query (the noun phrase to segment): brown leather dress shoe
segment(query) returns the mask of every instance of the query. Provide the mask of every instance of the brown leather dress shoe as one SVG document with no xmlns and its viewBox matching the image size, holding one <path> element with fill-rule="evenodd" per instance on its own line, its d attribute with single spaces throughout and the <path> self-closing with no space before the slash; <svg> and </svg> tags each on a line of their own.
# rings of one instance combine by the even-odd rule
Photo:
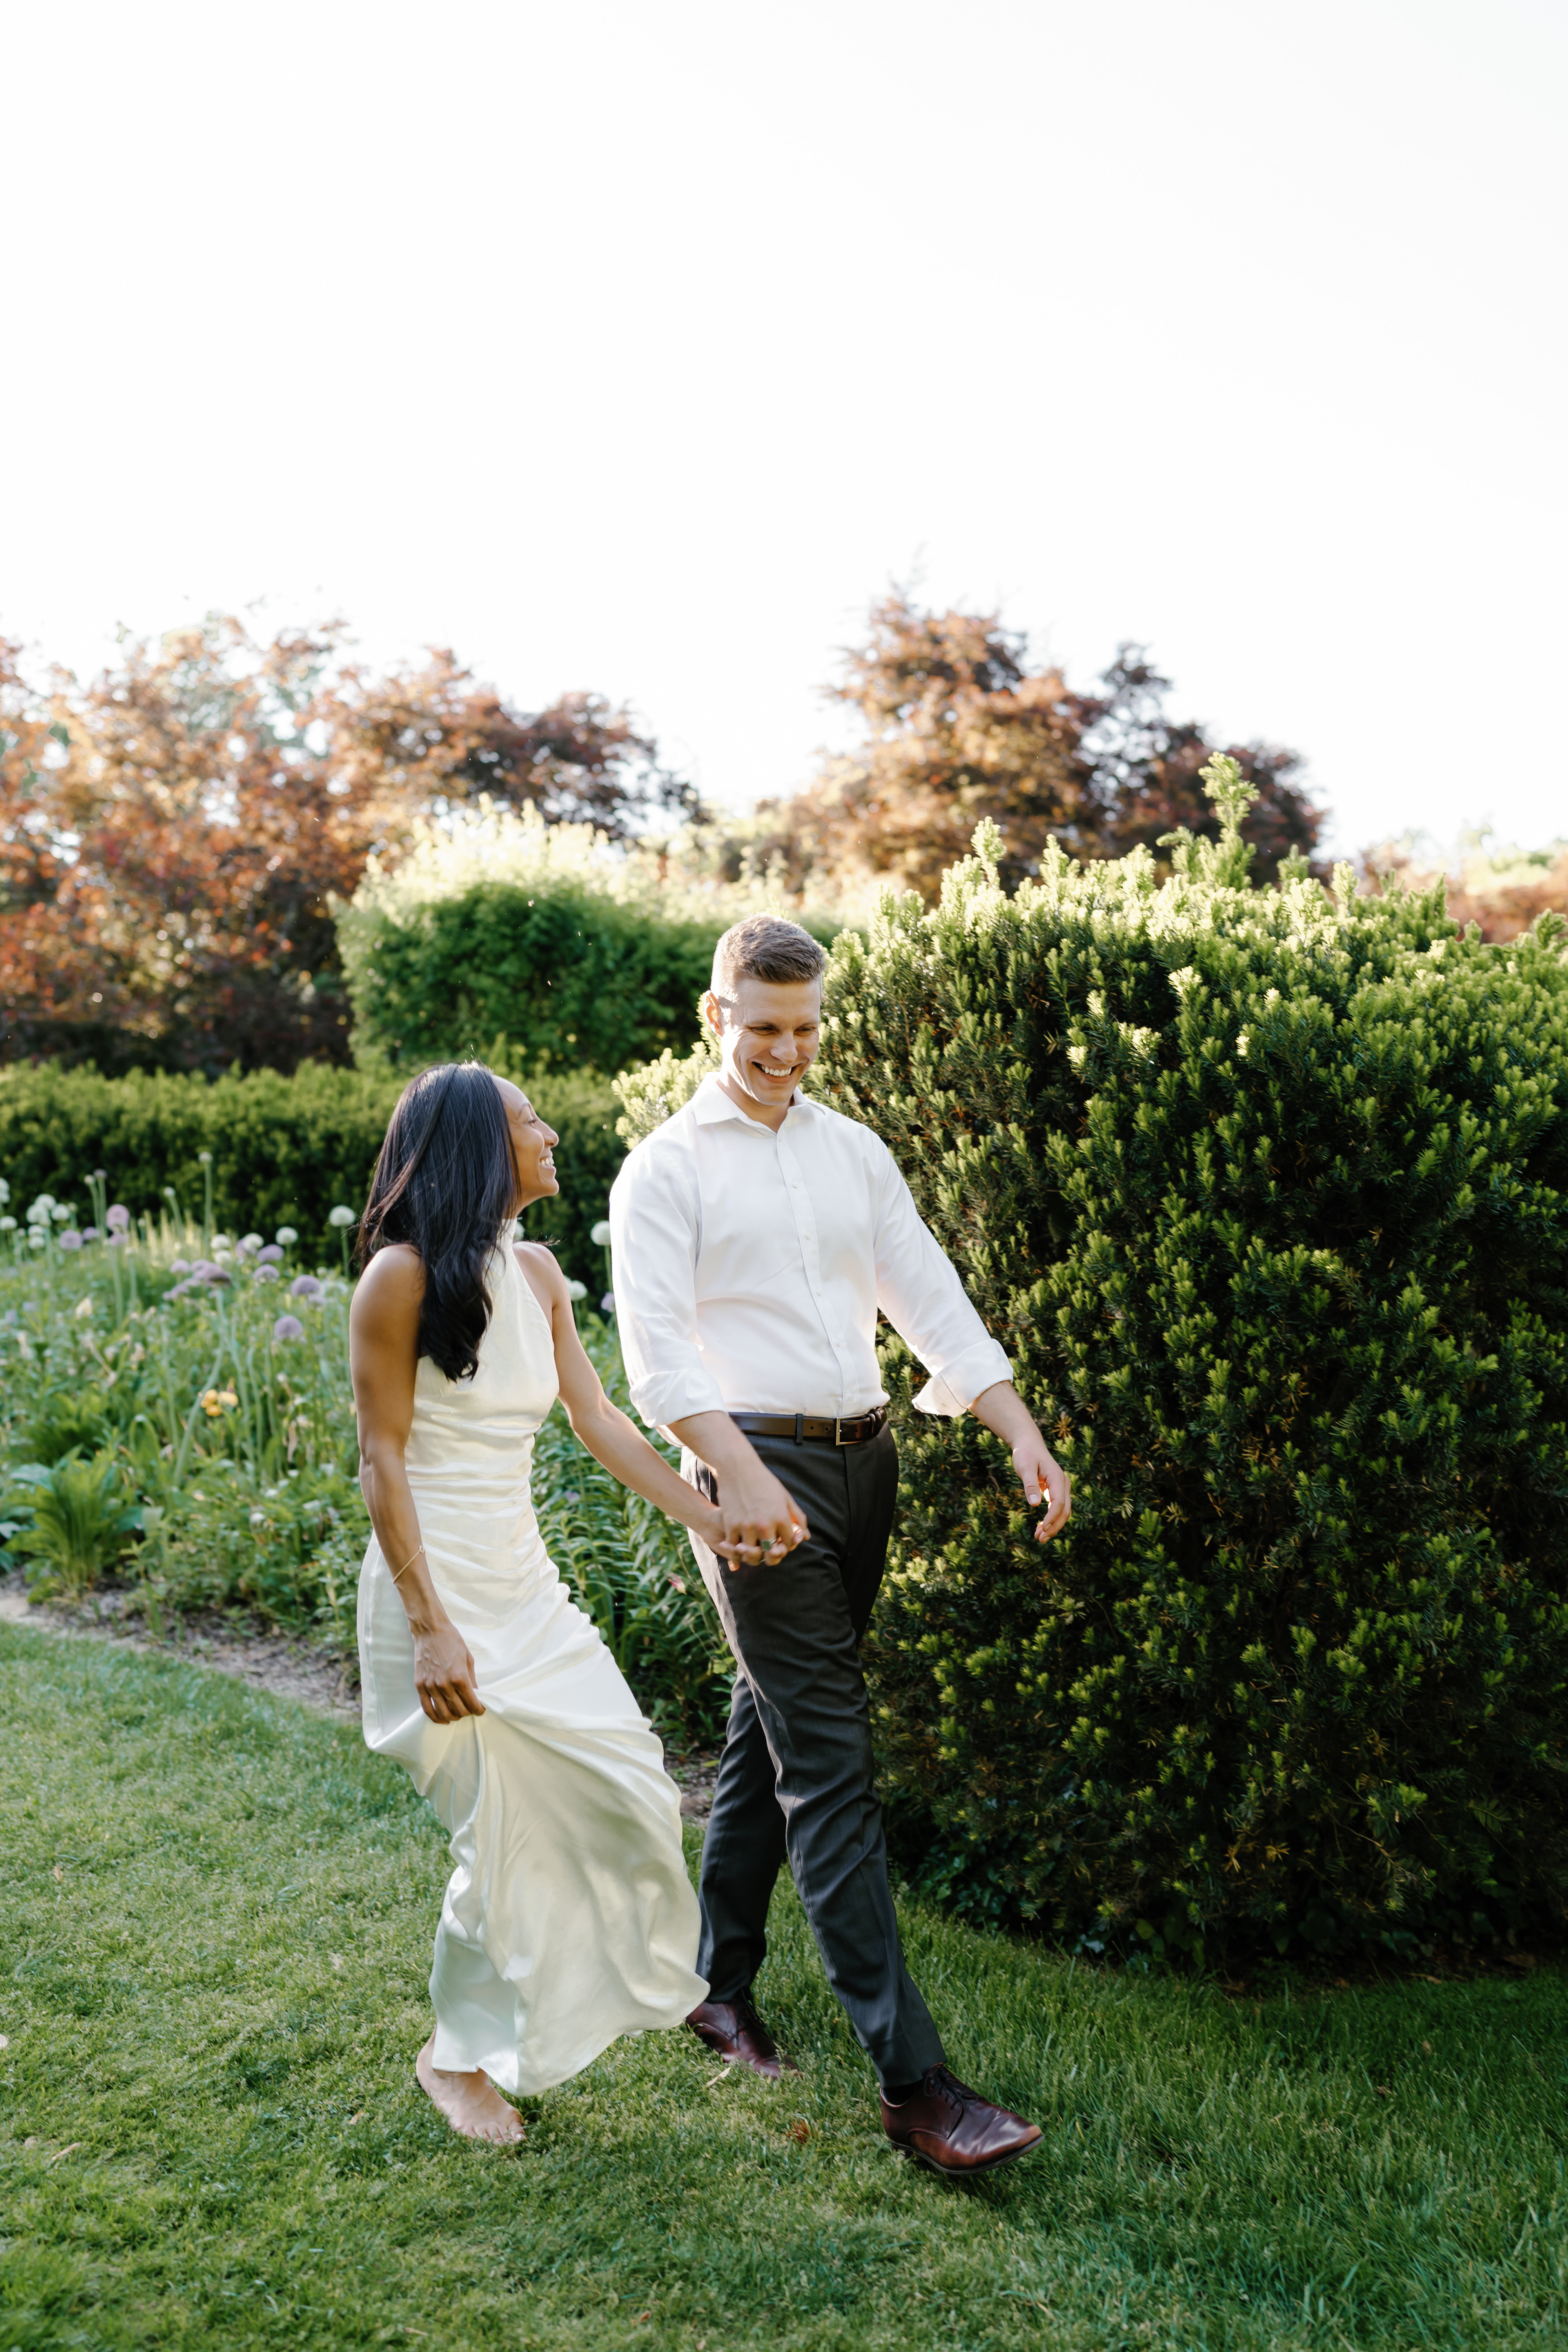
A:
<svg viewBox="0 0 1568 2352">
<path fill-rule="evenodd" d="M 918 2091 L 898 2105 L 881 2099 L 882 2123 L 890 2141 L 947 2177 L 969 2177 L 1031 2153 L 1043 2137 L 1040 2127 L 983 2098 L 957 2080 L 944 2064 L 928 2070 Z"/>
<path fill-rule="evenodd" d="M 728 2002 L 704 2001 L 689 2013 L 687 2021 L 699 2038 L 727 2064 L 744 2064 L 766 2079 L 778 2080 L 784 2070 L 798 2074 L 801 2070 L 780 2052 L 749 1998 Z"/>
</svg>

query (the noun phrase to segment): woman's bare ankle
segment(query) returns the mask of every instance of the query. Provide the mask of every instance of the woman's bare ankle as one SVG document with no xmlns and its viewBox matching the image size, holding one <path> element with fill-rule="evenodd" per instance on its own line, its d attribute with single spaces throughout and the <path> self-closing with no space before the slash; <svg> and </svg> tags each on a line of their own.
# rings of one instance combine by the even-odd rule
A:
<svg viewBox="0 0 1568 2352">
<path fill-rule="evenodd" d="M 416 2080 L 451 2127 L 462 2135 L 498 2145 L 513 2145 L 523 2137 L 523 2122 L 510 2104 L 499 2093 L 483 2070 L 450 2070 L 437 2068 L 433 2062 L 434 2033 L 416 2059 Z"/>
</svg>

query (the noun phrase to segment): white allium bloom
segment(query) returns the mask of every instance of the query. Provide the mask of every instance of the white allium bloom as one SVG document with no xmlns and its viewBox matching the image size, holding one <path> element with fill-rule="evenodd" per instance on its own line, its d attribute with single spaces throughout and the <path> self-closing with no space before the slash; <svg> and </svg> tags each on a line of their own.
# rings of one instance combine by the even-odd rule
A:
<svg viewBox="0 0 1568 2352">
<path fill-rule="evenodd" d="M 340 1229 L 351 1226 L 356 1222 L 356 1213 L 350 1207 L 341 1203 L 332 1207 L 329 1213 L 328 1221 L 330 1226 Z"/>
<path fill-rule="evenodd" d="M 0 1219 L 0 1232 L 15 1232 L 17 1228 L 17 1220 L 8 1215 Z"/>
<path fill-rule="evenodd" d="M 287 1225 L 279 1229 L 275 1235 L 276 1244 L 286 1247 L 296 1242 L 299 1236 L 296 1229 Z"/>
<path fill-rule="evenodd" d="M 0 1179 L 0 1207 L 9 1202 L 10 1188 L 8 1184 L 4 1179 Z"/>
<path fill-rule="evenodd" d="M 591 1241 L 596 1246 L 605 1247 L 609 1245 L 611 1239 L 611 1228 L 607 1220 L 599 1220 L 591 1229 Z"/>
<path fill-rule="evenodd" d="M 569 1278 L 566 1286 L 569 1297 L 575 1303 L 587 1296 L 586 1285 L 579 1281 Z"/>
<path fill-rule="evenodd" d="M 52 1205 L 49 1213 L 55 1222 L 60 1223 L 68 1223 L 71 1221 L 73 1213 L 69 1204 L 58 1202 Z"/>
<path fill-rule="evenodd" d="M 53 1196 L 42 1194 L 37 1197 L 26 1212 L 26 1223 L 31 1226 L 47 1224 L 55 1205 Z"/>
</svg>

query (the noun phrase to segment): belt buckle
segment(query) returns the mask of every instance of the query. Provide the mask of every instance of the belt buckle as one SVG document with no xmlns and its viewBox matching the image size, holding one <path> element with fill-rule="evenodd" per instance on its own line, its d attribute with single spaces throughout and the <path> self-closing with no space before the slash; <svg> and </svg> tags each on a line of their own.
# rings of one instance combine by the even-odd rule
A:
<svg viewBox="0 0 1568 2352">
<path fill-rule="evenodd" d="M 853 1442 L 843 1437 L 840 1433 L 846 1425 L 842 1418 L 836 1418 L 834 1424 L 834 1442 L 836 1449 L 840 1448 Z"/>
</svg>

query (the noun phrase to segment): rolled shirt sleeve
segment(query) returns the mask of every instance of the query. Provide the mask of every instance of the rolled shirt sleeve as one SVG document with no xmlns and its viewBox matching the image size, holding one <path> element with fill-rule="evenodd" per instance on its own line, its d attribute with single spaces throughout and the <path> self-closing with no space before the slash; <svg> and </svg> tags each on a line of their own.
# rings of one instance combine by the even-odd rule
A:
<svg viewBox="0 0 1568 2352">
<path fill-rule="evenodd" d="M 703 1362 L 697 1329 L 696 1265 L 699 1228 L 695 1185 L 689 1164 L 642 1145 L 628 1155 L 612 1185 L 609 1206 L 616 1318 L 633 1403 L 647 1426 L 666 1426 L 694 1412 L 726 1410 L 720 1386 Z M 628 1228 L 635 1225 L 635 1244 L 628 1245 Z"/>
<path fill-rule="evenodd" d="M 951 1417 L 963 1414 L 987 1388 L 1012 1381 L 1012 1365 L 998 1341 L 986 1330 L 954 1267 L 920 1216 L 908 1186 L 890 1154 L 885 1152 L 879 1200 L 875 1248 L 878 1307 L 932 1376 L 912 1401 L 921 1412 Z"/>
</svg>

